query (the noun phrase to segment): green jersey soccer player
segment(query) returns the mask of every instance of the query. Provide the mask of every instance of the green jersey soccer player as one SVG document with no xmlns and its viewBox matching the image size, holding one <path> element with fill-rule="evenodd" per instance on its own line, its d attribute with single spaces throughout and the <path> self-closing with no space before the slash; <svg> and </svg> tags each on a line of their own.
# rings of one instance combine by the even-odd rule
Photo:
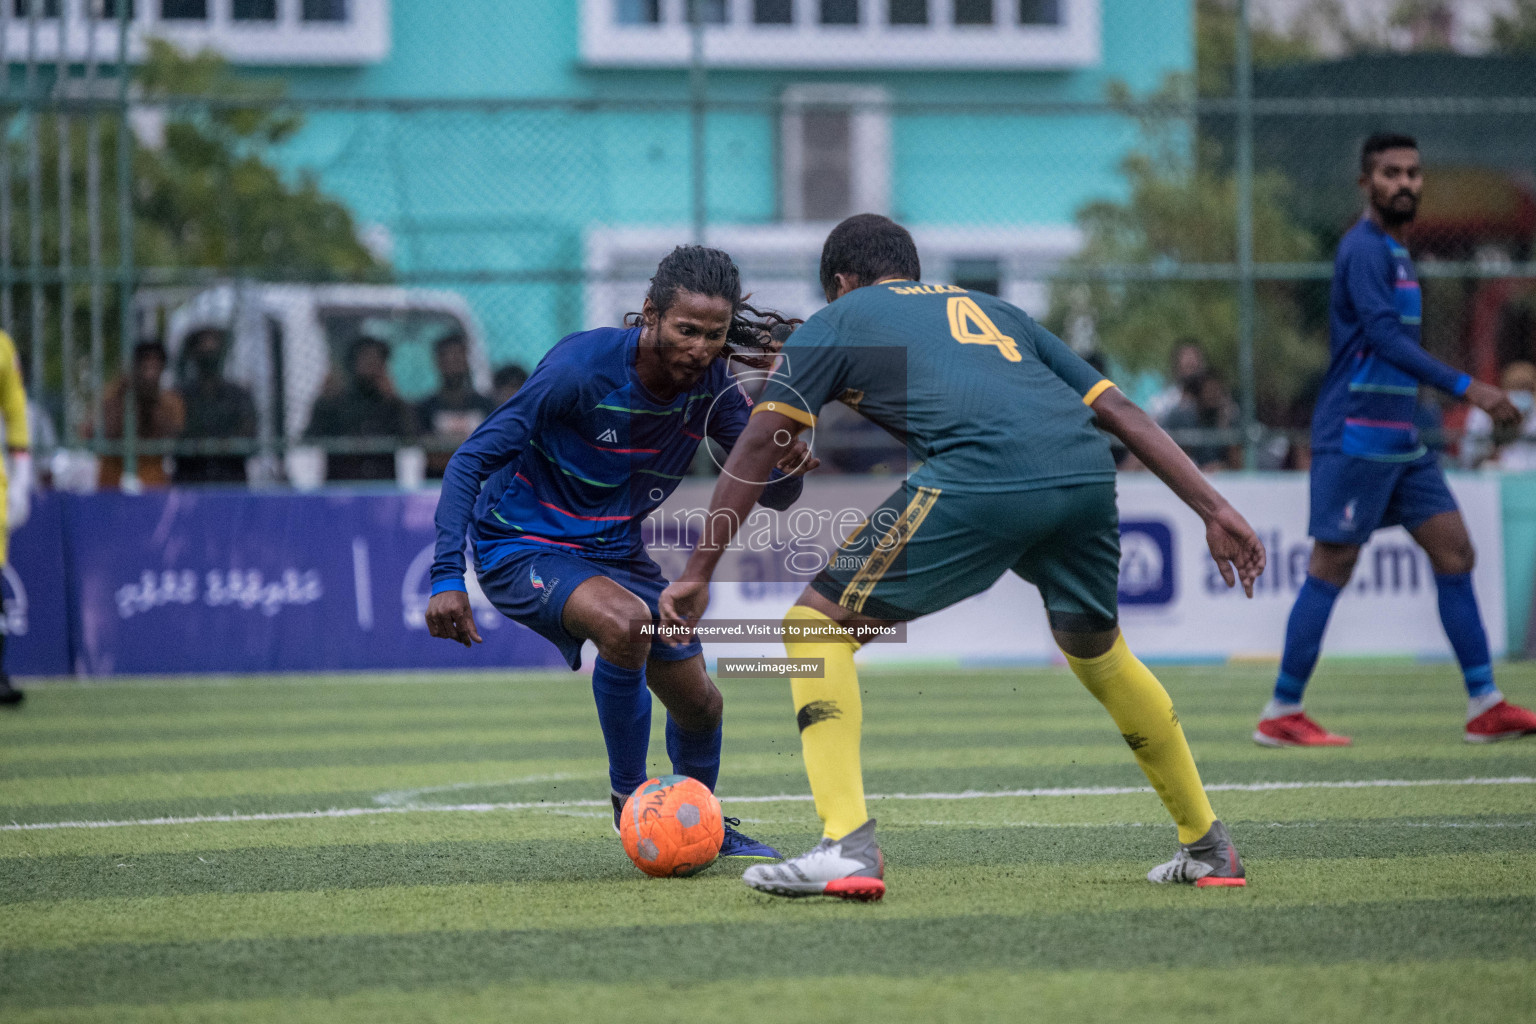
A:
<svg viewBox="0 0 1536 1024">
<path fill-rule="evenodd" d="M 704 613 L 713 568 L 777 462 L 828 401 L 841 400 L 900 437 L 922 463 L 812 581 L 784 620 L 790 657 L 824 659 L 824 677 L 791 681 L 806 768 L 824 830 L 823 842 L 801 857 L 748 870 L 746 884 L 779 895 L 878 899 L 884 894 L 883 862 L 865 806 L 859 755 L 862 711 L 852 653 L 871 633 L 942 609 L 987 589 L 1009 570 L 1039 587 L 1056 641 L 1081 682 L 1104 704 L 1179 828 L 1179 851 L 1147 876 L 1153 881 L 1242 886 L 1246 875 L 1232 842 L 1210 806 L 1169 696 L 1155 677 L 1127 648 L 1117 626 L 1118 518 L 1108 430 L 1158 475 L 1206 522 L 1209 547 L 1229 586 L 1240 579 L 1248 593 L 1264 566 L 1264 549 L 1246 522 L 1211 486 L 1171 439 L 1100 374 L 1020 310 L 989 295 L 921 281 L 917 250 L 906 230 L 883 216 L 858 215 L 835 227 L 822 250 L 821 282 L 830 304 L 811 318 L 784 346 L 785 369 L 767 386 L 715 489 L 709 523 L 684 572 L 659 599 L 663 621 L 692 624 Z M 801 642 L 788 636 L 842 632 L 847 642 Z"/>
</svg>

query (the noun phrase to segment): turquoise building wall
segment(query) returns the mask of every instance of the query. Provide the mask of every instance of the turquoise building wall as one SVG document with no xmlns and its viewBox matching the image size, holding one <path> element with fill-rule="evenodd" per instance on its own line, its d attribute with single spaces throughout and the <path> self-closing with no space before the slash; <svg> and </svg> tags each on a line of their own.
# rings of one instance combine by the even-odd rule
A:
<svg viewBox="0 0 1536 1024">
<path fill-rule="evenodd" d="M 691 214 L 689 117 L 685 107 L 625 109 L 611 105 L 639 100 L 684 101 L 688 96 L 688 71 L 590 68 L 580 62 L 577 0 L 459 0 L 450 7 L 420 0 L 393 0 L 392 52 L 382 63 L 356 68 L 287 68 L 279 72 L 296 98 L 593 99 L 589 109 L 558 104 L 384 112 L 316 111 L 284 154 L 293 168 L 314 173 L 325 190 L 349 203 L 361 221 L 388 229 L 392 265 L 468 295 L 483 320 L 495 359 L 532 363 L 562 334 L 582 327 L 582 235 L 591 226 L 676 225 L 685 241 Z M 1170 73 L 1190 73 L 1194 62 L 1192 0 L 1101 0 L 1102 60 L 1092 69 L 1005 72 L 976 70 L 831 72 L 710 69 L 710 96 L 764 106 L 714 111 L 706 119 L 706 212 L 711 223 L 767 224 L 779 217 L 778 118 L 770 106 L 790 84 L 835 83 L 882 86 L 893 102 L 890 156 L 891 214 L 912 225 L 968 227 L 1065 225 L 1088 200 L 1124 195 L 1118 165 L 1138 140 L 1130 119 L 1097 114 L 903 113 L 902 102 L 1099 102 L 1112 80 L 1149 93 Z"/>
</svg>

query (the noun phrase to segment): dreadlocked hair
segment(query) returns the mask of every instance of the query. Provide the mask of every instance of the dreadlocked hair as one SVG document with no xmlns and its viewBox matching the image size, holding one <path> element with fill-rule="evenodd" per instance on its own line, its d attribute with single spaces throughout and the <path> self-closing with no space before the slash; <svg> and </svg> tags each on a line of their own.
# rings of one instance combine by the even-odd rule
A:
<svg viewBox="0 0 1536 1024">
<path fill-rule="evenodd" d="M 733 316 L 722 355 L 739 358 L 753 365 L 765 365 L 772 359 L 772 353 L 803 320 L 786 317 L 775 311 L 758 309 L 746 303 L 741 290 L 740 272 L 730 255 L 721 250 L 697 245 L 679 245 L 659 263 L 646 297 L 659 315 L 664 315 L 681 289 L 711 298 L 725 298 L 732 304 Z M 631 327 L 641 324 L 642 313 L 630 312 L 625 315 L 624 324 Z"/>
<path fill-rule="evenodd" d="M 804 321 L 798 318 L 791 318 L 773 310 L 760 309 L 743 301 L 739 305 L 728 330 L 723 355 L 728 358 L 736 358 L 757 368 L 769 368 L 775 352 Z"/>
</svg>

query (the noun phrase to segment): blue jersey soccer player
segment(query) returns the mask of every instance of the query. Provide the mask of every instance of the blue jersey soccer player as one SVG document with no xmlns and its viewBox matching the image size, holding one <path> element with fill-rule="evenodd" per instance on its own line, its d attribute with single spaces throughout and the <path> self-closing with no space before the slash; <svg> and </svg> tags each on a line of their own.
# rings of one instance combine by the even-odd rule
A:
<svg viewBox="0 0 1536 1024">
<path fill-rule="evenodd" d="M 1330 301 L 1331 362 L 1313 415 L 1310 532 L 1314 540 L 1307 576 L 1289 617 L 1283 657 L 1275 688 L 1252 738 L 1267 746 L 1344 746 L 1351 740 L 1323 729 L 1302 710 L 1302 696 L 1317 659 L 1334 601 L 1350 580 L 1361 547 L 1378 528 L 1402 524 L 1426 552 L 1435 576 L 1441 619 L 1463 674 L 1469 701 L 1464 737 L 1471 742 L 1488 742 L 1536 732 L 1536 714 L 1505 702 L 1494 682 L 1490 652 L 1471 582 L 1475 554 L 1465 523 L 1433 454 L 1422 445 L 1412 422 L 1421 383 L 1469 400 L 1501 423 L 1517 423 L 1521 415 L 1501 389 L 1471 379 L 1424 352 L 1420 337 L 1422 307 L 1419 286 L 1405 243 L 1406 230 L 1416 214 L 1423 184 L 1416 140 L 1404 135 L 1376 134 L 1362 148 L 1359 183 L 1367 203 L 1364 215 L 1342 240 L 1336 258 Z"/>
<path fill-rule="evenodd" d="M 437 542 L 427 620 L 430 634 L 469 645 L 480 640 L 465 591 L 465 537 L 471 540 L 479 584 L 499 611 L 555 643 L 574 670 L 580 667 L 582 642 L 591 639 L 598 650 L 591 680 L 608 755 L 616 827 L 624 799 L 646 779 L 651 707 L 650 688 L 667 708 L 666 743 L 675 773 L 693 777 L 713 789 L 719 773 L 723 698 L 705 671 L 700 645 L 654 645 L 633 627 L 656 620 L 658 598 L 667 581 L 641 545 L 641 522 L 674 491 L 706 435 L 731 450 L 748 421 L 750 403 L 729 373 L 727 356 L 770 346 L 770 327 L 788 322 L 743 305 L 738 270 L 727 253 L 685 245 L 662 260 L 634 327 L 586 331 L 566 337 L 548 353 L 515 396 L 493 413 L 457 450 L 448 464 L 436 515 Z M 762 503 L 782 510 L 799 498 L 802 474 L 818 465 L 803 447 L 786 457 Z M 775 856 L 772 850 L 728 827 L 721 856 Z"/>
<path fill-rule="evenodd" d="M 859 757 L 862 711 L 853 653 L 862 637 L 946 608 L 986 590 L 1007 571 L 1037 584 L 1054 634 L 1076 676 L 1105 707 L 1178 827 L 1175 858 L 1148 873 L 1151 882 L 1244 886 L 1245 868 L 1206 796 L 1171 699 L 1156 678 L 1128 649 L 1118 629 L 1119 538 L 1112 454 L 1101 428 L 1117 436 L 1205 520 L 1210 551 L 1229 586 L 1240 578 L 1249 595 L 1266 556 L 1255 534 L 1166 433 L 1091 366 L 1017 308 L 990 295 L 921 282 L 919 254 L 908 231 L 884 217 L 865 214 L 841 222 L 827 238 L 821 257 L 821 284 L 829 302 L 785 344 L 786 376 L 770 381 L 715 490 L 706 531 L 681 578 L 661 595 L 664 622 L 692 623 L 703 614 L 716 562 L 776 464 L 829 400 L 851 402 L 863 416 L 902 437 L 921 465 L 875 513 L 835 555 L 785 616 L 785 644 L 792 659 L 823 661 L 822 675 L 791 679 L 804 762 L 825 835 L 820 846 L 782 864 L 753 866 L 743 877 L 748 886 L 777 895 L 878 899 L 884 894 L 883 861 L 866 808 Z"/>
</svg>

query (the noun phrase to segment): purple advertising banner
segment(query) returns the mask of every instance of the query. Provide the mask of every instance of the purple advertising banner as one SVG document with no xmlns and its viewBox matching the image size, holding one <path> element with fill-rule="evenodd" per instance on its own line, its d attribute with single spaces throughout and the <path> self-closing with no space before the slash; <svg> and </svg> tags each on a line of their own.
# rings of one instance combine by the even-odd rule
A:
<svg viewBox="0 0 1536 1024">
<path fill-rule="evenodd" d="M 40 533 L 19 532 L 12 544 L 17 573 L 31 597 L 25 655 L 17 642 L 13 673 L 233 673 L 325 670 L 538 667 L 564 664 L 553 645 L 495 612 L 469 578 L 474 615 L 486 642 L 471 650 L 428 635 L 423 619 L 434 536 L 435 494 L 322 493 L 310 495 L 176 490 L 147 494 L 50 495 L 33 515 Z M 54 541 L 45 528 L 51 513 Z M 37 600 L 47 594 L 47 613 Z"/>
<path fill-rule="evenodd" d="M 10 535 L 8 561 L 3 570 L 3 591 L 6 603 L 2 626 L 6 635 L 5 665 L 13 675 L 58 675 L 70 672 L 69 639 L 71 630 L 62 521 L 64 501 L 59 495 L 45 492 L 35 497 L 29 521 Z"/>
</svg>

